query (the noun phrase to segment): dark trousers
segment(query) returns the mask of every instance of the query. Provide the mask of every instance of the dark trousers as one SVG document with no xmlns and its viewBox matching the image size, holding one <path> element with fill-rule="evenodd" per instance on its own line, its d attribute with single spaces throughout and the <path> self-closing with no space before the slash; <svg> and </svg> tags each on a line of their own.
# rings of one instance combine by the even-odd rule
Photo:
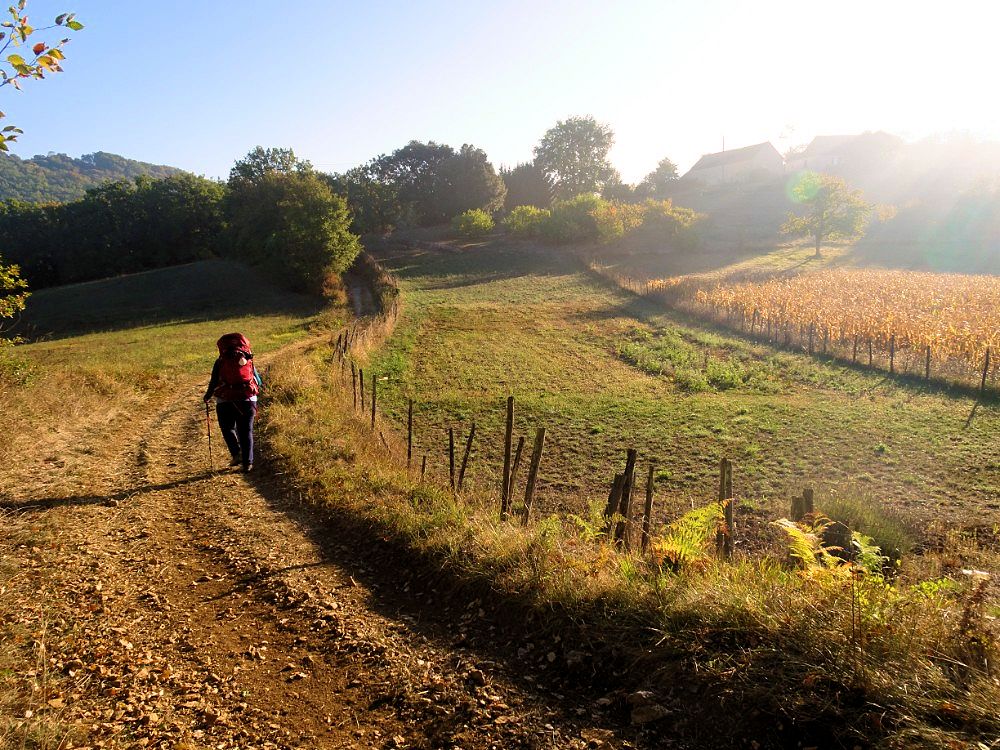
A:
<svg viewBox="0 0 1000 750">
<path fill-rule="evenodd" d="M 218 401 L 216 407 L 219 426 L 231 455 L 234 460 L 240 460 L 244 468 L 253 463 L 254 455 L 253 423 L 256 415 L 256 401 Z"/>
</svg>

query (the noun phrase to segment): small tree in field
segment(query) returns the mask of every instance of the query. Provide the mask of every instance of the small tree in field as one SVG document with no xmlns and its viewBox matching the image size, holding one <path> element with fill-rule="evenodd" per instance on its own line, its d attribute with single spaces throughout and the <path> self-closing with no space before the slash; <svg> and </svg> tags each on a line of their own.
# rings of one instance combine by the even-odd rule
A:
<svg viewBox="0 0 1000 750">
<path fill-rule="evenodd" d="M 828 175 L 808 172 L 799 177 L 791 189 L 791 198 L 806 207 L 807 213 L 800 215 L 790 214 L 781 228 L 782 234 L 813 237 L 815 245 L 815 258 L 822 258 L 821 247 L 825 240 L 844 241 L 859 238 L 863 235 L 871 219 L 874 206 L 865 201 L 861 190 L 851 190 L 843 179 Z"/>
</svg>

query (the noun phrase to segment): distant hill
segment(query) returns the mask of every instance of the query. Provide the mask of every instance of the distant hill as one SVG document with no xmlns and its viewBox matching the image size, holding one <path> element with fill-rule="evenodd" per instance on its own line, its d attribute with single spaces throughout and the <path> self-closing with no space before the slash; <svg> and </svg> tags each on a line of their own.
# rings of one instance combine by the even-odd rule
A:
<svg viewBox="0 0 1000 750">
<path fill-rule="evenodd" d="M 22 159 L 14 155 L 0 154 L 0 200 L 15 199 L 36 202 L 63 202 L 78 199 L 90 188 L 110 180 L 131 179 L 144 174 L 157 178 L 165 177 L 184 171 L 173 167 L 147 163 L 104 152 L 98 152 L 75 159 L 64 154 L 37 155 L 29 159 Z"/>
</svg>

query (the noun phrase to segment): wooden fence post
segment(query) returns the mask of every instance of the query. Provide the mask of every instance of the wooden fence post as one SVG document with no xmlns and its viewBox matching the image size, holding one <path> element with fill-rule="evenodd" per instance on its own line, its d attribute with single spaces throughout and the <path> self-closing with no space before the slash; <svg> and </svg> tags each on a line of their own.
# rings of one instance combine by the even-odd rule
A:
<svg viewBox="0 0 1000 750">
<path fill-rule="evenodd" d="M 925 380 L 928 381 L 930 380 L 931 356 L 931 348 L 929 345 L 926 347 L 925 360 Z"/>
<path fill-rule="evenodd" d="M 627 449 L 627 457 L 622 492 L 619 507 L 619 513 L 621 517 L 615 530 L 615 541 L 628 548 L 630 541 L 630 522 L 631 501 L 634 484 L 635 465 L 638 452 L 634 449 Z"/>
<path fill-rule="evenodd" d="M 457 488 L 459 492 L 462 490 L 464 479 L 471 454 L 474 439 L 476 432 L 476 423 L 473 421 L 466 444 L 459 472 Z"/>
<path fill-rule="evenodd" d="M 357 369 L 355 364 L 352 360 L 351 365 L 352 379 L 352 383 L 353 401 L 355 410 L 359 409 L 358 408 L 358 400 L 357 379 L 356 377 L 357 373 Z"/>
<path fill-rule="evenodd" d="M 985 353 L 985 358 L 980 389 L 981 394 L 985 394 L 988 375 L 990 364 L 990 356 L 991 352 L 990 347 L 987 347 Z"/>
<path fill-rule="evenodd" d="M 645 502 L 641 535 L 641 553 L 645 554 L 647 550 L 650 536 L 653 496 L 654 476 L 655 466 L 650 464 L 648 472 Z"/>
<path fill-rule="evenodd" d="M 868 368 L 871 369 L 873 368 L 873 344 L 871 338 L 868 341 Z"/>
<path fill-rule="evenodd" d="M 722 536 L 722 551 L 725 558 L 730 559 L 733 553 L 734 537 L 734 522 L 732 480 L 732 469 L 730 459 L 722 458 L 720 464 L 720 476 L 719 501 L 723 509 L 725 527 Z"/>
<path fill-rule="evenodd" d="M 426 473 L 427 456 L 425 453 L 422 458 L 421 469 L 421 481 L 423 481 Z"/>
<path fill-rule="evenodd" d="M 852 363 L 857 363 L 858 340 L 858 336 L 855 332 L 853 342 Z"/>
<path fill-rule="evenodd" d="M 611 535 L 613 524 L 613 516 L 617 511 L 624 483 L 624 474 L 615 474 L 613 480 L 608 499 L 603 516 L 604 516 L 604 522 L 603 533 L 607 536 Z"/>
<path fill-rule="evenodd" d="M 504 464 L 502 484 L 501 503 L 501 517 L 506 518 L 509 512 L 510 496 L 510 484 L 512 441 L 513 434 L 514 396 L 509 396 L 507 400 L 506 413 L 506 420 L 504 450 Z"/>
<path fill-rule="evenodd" d="M 377 390 L 377 380 L 376 375 L 373 371 L 371 380 L 372 384 L 371 405 L 371 426 L 372 430 L 375 430 L 376 422 L 376 412 Z"/>
<path fill-rule="evenodd" d="M 894 334 L 890 336 L 890 343 L 889 341 L 890 349 L 889 357 L 890 359 L 890 366 L 889 368 L 890 374 L 895 374 L 895 368 L 894 364 L 895 354 L 895 336 Z"/>
<path fill-rule="evenodd" d="M 811 514 L 815 512 L 814 497 L 814 492 L 813 488 L 806 488 L 803 493 L 803 509 L 805 514 Z"/>
<path fill-rule="evenodd" d="M 448 428 L 448 446 L 450 487 L 453 492 L 456 490 L 456 480 L 455 451 L 454 430 L 453 426 Z"/>
<path fill-rule="evenodd" d="M 407 469 L 411 469 L 413 440 L 413 399 L 408 400 L 407 436 Z"/>
<path fill-rule="evenodd" d="M 363 368 L 359 368 L 359 381 L 360 401 L 361 411 L 363 415 L 365 408 L 365 402 L 364 379 L 364 372 Z"/>
<path fill-rule="evenodd" d="M 539 466 L 543 450 L 546 431 L 544 427 L 537 428 L 529 469 L 524 499 L 523 524 L 527 525 L 529 518 Z"/>
<path fill-rule="evenodd" d="M 519 436 L 514 456 L 510 474 L 510 487 L 511 505 L 516 486 L 516 480 L 523 455 L 523 451 L 525 444 L 525 436 Z"/>
<path fill-rule="evenodd" d="M 807 350 L 810 355 L 814 354 L 814 348 L 813 344 L 815 327 L 815 323 L 810 323 L 808 331 L 808 346 Z"/>
</svg>

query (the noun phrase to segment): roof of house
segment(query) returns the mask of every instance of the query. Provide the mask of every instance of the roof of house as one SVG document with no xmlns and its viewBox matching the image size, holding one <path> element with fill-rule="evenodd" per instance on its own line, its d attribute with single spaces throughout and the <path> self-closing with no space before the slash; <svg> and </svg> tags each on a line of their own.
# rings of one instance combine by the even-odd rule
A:
<svg viewBox="0 0 1000 750">
<path fill-rule="evenodd" d="M 688 174 L 699 170 L 723 166 L 753 159 L 762 153 L 772 153 L 780 158 L 780 154 L 769 141 L 738 149 L 703 155 L 688 172 Z"/>
<path fill-rule="evenodd" d="M 849 148 L 859 147 L 880 149 L 889 148 L 902 142 L 897 136 L 880 131 L 851 135 L 838 135 L 816 136 L 800 154 L 792 158 L 808 158 L 829 155 L 834 155 Z"/>
<path fill-rule="evenodd" d="M 796 158 L 814 157 L 829 154 L 851 143 L 861 136 L 856 135 L 830 135 L 826 136 L 816 136 Z"/>
</svg>

